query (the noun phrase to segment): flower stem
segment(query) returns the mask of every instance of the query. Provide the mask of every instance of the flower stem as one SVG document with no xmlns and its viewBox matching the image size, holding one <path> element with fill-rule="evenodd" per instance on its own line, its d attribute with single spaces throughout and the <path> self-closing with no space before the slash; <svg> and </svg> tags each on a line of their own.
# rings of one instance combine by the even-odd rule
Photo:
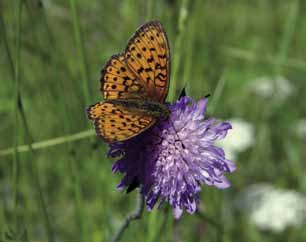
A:
<svg viewBox="0 0 306 242">
<path fill-rule="evenodd" d="M 219 223 L 210 217 L 206 214 L 198 210 L 196 213 L 199 218 L 206 221 L 209 224 L 217 230 L 217 240 L 218 242 L 222 242 L 224 233 L 224 229 L 222 224 Z"/>
<path fill-rule="evenodd" d="M 118 230 L 115 234 L 112 240 L 110 241 L 115 242 L 116 242 L 120 240 L 124 232 L 128 227 L 131 221 L 132 222 L 134 220 L 140 219 L 142 215 L 142 213 L 144 209 L 144 197 L 143 195 L 139 193 L 138 196 L 138 202 L 135 209 L 132 213 L 128 214 L 124 221 Z"/>
</svg>

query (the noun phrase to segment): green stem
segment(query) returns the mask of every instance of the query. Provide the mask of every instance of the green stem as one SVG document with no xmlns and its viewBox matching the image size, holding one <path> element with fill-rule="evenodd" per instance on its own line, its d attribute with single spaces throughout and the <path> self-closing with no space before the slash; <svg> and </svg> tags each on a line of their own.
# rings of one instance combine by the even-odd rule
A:
<svg viewBox="0 0 306 242">
<path fill-rule="evenodd" d="M 19 199 L 19 189 L 20 183 L 19 185 L 20 175 L 20 162 L 19 157 L 17 152 L 18 140 L 18 97 L 20 90 L 19 91 L 20 73 L 20 62 L 21 40 L 21 27 L 22 21 L 21 23 L 22 13 L 22 0 L 19 0 L 17 7 L 17 30 L 16 47 L 15 68 L 14 68 L 12 59 L 10 54 L 9 47 L 6 40 L 7 54 L 9 58 L 10 66 L 11 71 L 14 77 L 15 83 L 14 111 L 14 141 L 13 164 L 13 172 L 14 202 L 15 210 L 18 211 Z M 16 211 L 15 217 L 15 229 L 18 234 L 19 232 L 19 228 L 21 224 L 22 219 L 18 213 Z"/>
<path fill-rule="evenodd" d="M 73 188 L 75 208 L 74 213 L 80 236 L 80 241 L 84 242 L 88 241 L 86 237 L 86 230 L 84 220 L 85 222 L 84 215 L 83 217 L 84 212 L 82 204 L 82 200 L 81 185 L 79 177 L 80 177 L 78 170 L 79 172 L 79 170 L 77 166 L 77 160 L 75 154 L 75 152 L 72 147 L 71 143 L 68 143 L 69 148 L 70 152 L 70 166 L 71 174 L 70 174 L 73 184 Z"/>
<path fill-rule="evenodd" d="M 33 138 L 30 132 L 23 106 L 21 96 L 19 96 L 18 99 L 18 108 L 21 118 L 23 126 L 25 130 L 26 137 L 31 156 L 29 164 L 29 170 L 30 176 L 33 180 L 33 185 L 36 189 L 38 202 L 42 210 L 44 220 L 45 228 L 47 232 L 49 242 L 53 242 L 55 241 L 54 237 L 54 233 L 51 224 L 47 209 L 44 198 L 41 184 L 39 178 L 39 173 L 37 165 L 33 160 L 34 160 L 35 153 L 32 147 L 32 143 L 34 142 Z"/>
<path fill-rule="evenodd" d="M 152 20 L 153 14 L 153 0 L 147 0 L 146 3 L 146 9 L 147 13 L 146 20 L 148 21 Z"/>
<path fill-rule="evenodd" d="M 58 87 L 60 91 L 65 89 L 67 85 L 67 80 L 72 80 L 72 76 L 67 64 L 67 61 L 63 58 L 64 54 L 61 49 L 57 44 L 49 24 L 46 12 L 44 6 L 42 5 L 39 10 L 40 15 L 34 10 L 29 1 L 25 1 L 26 10 L 27 10 L 31 26 L 35 26 L 31 30 L 33 33 L 33 40 L 26 41 L 22 42 L 24 49 L 28 50 L 31 54 L 36 56 L 41 59 L 41 61 L 47 64 L 46 68 L 50 66 L 50 62 L 55 70 L 54 75 L 62 74 L 59 78 L 57 75 L 58 83 Z M 39 49 L 38 43 L 39 43 L 41 38 L 44 37 L 45 32 L 47 36 L 47 40 L 45 44 L 45 48 Z M 66 101 L 65 96 L 66 95 L 62 95 L 62 100 L 58 100 L 58 103 L 63 103 L 63 101 Z M 65 103 L 65 114 L 70 109 L 66 108 L 67 104 Z M 34 28 L 38 22 L 39 29 Z M 35 32 L 40 31 L 38 36 Z M 50 52 L 49 49 L 54 50 Z"/>
<path fill-rule="evenodd" d="M 195 27 L 195 21 L 196 17 L 195 16 L 191 18 L 190 25 L 190 31 L 188 40 L 186 44 L 186 61 L 184 66 L 183 79 L 184 86 L 186 87 L 186 91 L 187 95 L 190 95 L 190 88 L 188 85 L 188 81 L 190 80 L 192 71 L 193 52 L 195 30 L 194 25 Z"/>
<path fill-rule="evenodd" d="M 172 77 L 170 83 L 169 93 L 168 98 L 172 102 L 175 98 L 177 89 L 178 79 L 178 73 L 181 60 L 181 56 L 184 32 L 185 32 L 186 20 L 188 16 L 188 11 L 187 7 L 189 2 L 189 0 L 182 0 L 181 6 L 180 7 L 180 11 L 178 21 L 178 34 L 174 45 L 174 49 L 173 53 L 176 53 L 173 56 Z"/>
<path fill-rule="evenodd" d="M 12 77 L 13 78 L 15 79 L 16 75 L 14 67 L 13 59 L 11 55 L 8 43 L 8 41 L 6 33 L 6 29 L 4 21 L 2 16 L 0 13 L 0 29 L 2 37 L 1 39 L 4 41 L 4 45 L 5 53 L 6 54 L 9 66 L 9 70 Z M 20 44 L 17 37 L 16 48 L 16 52 L 18 47 Z M 18 6 L 17 13 L 18 15 L 19 13 L 19 8 Z M 17 32 L 19 31 L 19 27 L 17 27 Z M 20 52 L 20 49 L 19 50 Z"/>
<path fill-rule="evenodd" d="M 297 20 L 299 12 L 299 0 L 295 0 L 295 1 L 291 3 L 288 13 L 288 17 L 286 22 L 285 25 L 284 32 L 281 41 L 278 58 L 277 57 L 276 73 L 278 76 L 281 72 L 281 66 L 285 63 L 288 56 L 289 49 L 291 42 L 293 38 L 293 33 L 294 35 Z"/>
<path fill-rule="evenodd" d="M 80 140 L 82 139 L 91 138 L 96 135 L 94 130 L 87 130 L 81 132 L 70 135 L 63 136 L 50 139 L 38 142 L 33 143 L 31 146 L 32 149 L 35 150 L 47 148 L 62 144 Z M 6 148 L 8 149 L 0 150 L 0 157 L 3 156 L 9 155 L 14 153 L 14 148 Z M 21 145 L 16 148 L 18 153 L 31 151 L 30 150 L 28 145 Z"/>
<path fill-rule="evenodd" d="M 257 53 L 247 50 L 245 50 L 230 46 L 224 46 L 219 48 L 224 52 L 226 56 L 233 58 L 239 59 L 244 61 L 253 62 L 263 63 L 270 64 L 276 66 L 278 65 L 282 67 L 286 67 L 291 68 L 296 70 L 300 70 L 306 72 L 306 62 L 303 62 L 305 61 L 299 59 L 287 58 L 286 61 L 280 63 L 277 56 L 261 53 Z"/>
<path fill-rule="evenodd" d="M 74 220 L 78 228 L 78 232 L 77 237 L 79 237 L 81 242 L 86 240 L 85 231 L 85 219 L 83 219 L 83 213 L 84 209 L 82 206 L 82 201 L 81 188 L 79 180 L 79 176 L 77 166 L 77 161 L 75 156 L 73 155 L 74 151 L 73 146 L 70 138 L 73 136 L 71 135 L 65 140 L 64 137 L 51 140 L 44 142 L 32 143 L 32 149 L 41 148 L 45 146 L 55 145 L 59 143 L 64 143 L 63 141 L 66 141 L 67 151 L 68 160 L 70 168 L 70 177 L 72 184 L 74 197 L 74 212 L 75 218 Z M 55 41 L 54 36 L 49 25 L 46 13 L 43 6 L 40 9 L 40 26 L 43 30 L 40 35 L 41 37 L 45 33 L 47 34 L 47 38 L 52 50 L 55 50 L 51 53 L 46 53 L 51 62 L 56 70 L 62 69 L 64 71 L 59 78 L 55 76 L 55 78 L 59 79 L 57 88 L 60 94 L 67 86 L 67 81 L 64 82 L 65 79 L 72 79 L 67 65 L 65 59 L 61 58 L 63 55 L 61 49 L 57 45 Z M 71 132 L 71 124 L 73 121 L 69 114 L 70 113 L 69 106 L 66 99 L 65 95 L 61 95 L 61 98 L 58 98 L 58 103 L 62 103 L 61 107 L 63 108 L 62 112 L 58 112 L 63 115 L 58 117 L 62 119 L 64 134 L 70 134 Z M 38 16 L 32 10 L 30 4 L 26 4 L 27 8 L 30 17 L 30 21 L 34 24 L 35 18 Z M 29 146 L 24 146 L 24 151 L 29 150 Z M 56 72 L 58 76 L 60 74 Z M 34 32 L 34 37 L 36 37 Z"/>
<path fill-rule="evenodd" d="M 119 228 L 115 235 L 111 241 L 114 242 L 118 242 L 121 238 L 124 232 L 128 227 L 130 223 L 134 220 L 140 219 L 142 215 L 142 213 L 144 209 L 144 199 L 143 195 L 139 194 L 141 193 L 139 191 L 138 198 L 138 202 L 134 211 L 128 215 L 127 216 L 122 224 Z"/>
<path fill-rule="evenodd" d="M 217 242 L 222 242 L 224 233 L 224 229 L 222 224 L 220 224 L 212 218 L 206 214 L 200 211 L 195 212 L 200 219 L 205 221 L 210 225 L 216 229 L 217 233 Z"/>
<path fill-rule="evenodd" d="M 87 104 L 88 106 L 90 101 L 89 86 L 89 74 L 87 62 L 85 53 L 84 42 L 81 30 L 79 12 L 78 14 L 77 0 L 70 0 L 70 7 L 72 12 L 73 18 L 74 33 L 75 37 L 76 45 L 77 48 L 80 61 L 79 65 L 81 70 L 83 88 L 83 92 L 85 99 L 86 106 Z"/>
<path fill-rule="evenodd" d="M 18 118 L 20 114 L 21 120 L 25 130 L 29 148 L 31 152 L 33 159 L 34 153 L 31 144 L 33 140 L 29 130 L 24 111 L 23 109 L 20 91 L 20 76 L 21 58 L 20 54 L 21 48 L 21 26 L 22 8 L 23 0 L 19 0 L 17 10 L 17 29 L 16 52 L 16 60 L 15 69 L 11 63 L 11 70 L 14 70 L 15 87 L 14 110 L 14 128 L 15 132 L 14 137 L 14 148 L 13 152 L 14 156 L 13 169 L 14 195 L 15 210 L 18 211 L 17 207 L 18 205 L 18 191 L 20 171 L 20 164 L 17 150 L 18 140 Z M 39 202 L 41 206 L 45 220 L 45 224 L 46 230 L 48 234 L 48 242 L 54 242 L 54 236 L 51 227 L 42 192 L 42 189 L 39 180 L 37 168 L 31 159 L 29 166 L 29 171 L 31 176 L 34 180 L 34 185 L 37 189 Z M 16 217 L 16 226 L 17 232 L 21 219 Z M 8 46 L 6 43 L 7 55 L 10 56 Z M 26 240 L 26 237 L 23 237 L 27 234 L 25 230 L 22 240 Z M 4 27 L 3 20 L 1 26 L 2 24 Z"/>
<path fill-rule="evenodd" d="M 220 99 L 221 99 L 224 88 L 226 81 L 226 72 L 224 71 L 219 80 L 214 91 L 212 99 L 209 110 L 209 113 L 212 115 L 215 111 Z"/>
</svg>

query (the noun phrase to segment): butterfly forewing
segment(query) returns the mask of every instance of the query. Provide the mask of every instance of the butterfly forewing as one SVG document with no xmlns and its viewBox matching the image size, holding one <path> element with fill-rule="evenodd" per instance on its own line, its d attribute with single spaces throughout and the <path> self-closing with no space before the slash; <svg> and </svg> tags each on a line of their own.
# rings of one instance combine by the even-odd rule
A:
<svg viewBox="0 0 306 242">
<path fill-rule="evenodd" d="M 94 123 L 97 135 L 102 137 L 105 140 L 110 143 L 125 140 L 135 136 L 148 128 L 154 124 L 156 120 L 154 117 L 141 114 L 130 110 L 125 107 L 118 105 L 113 104 L 106 101 L 97 103 L 89 107 L 87 111 L 89 120 L 90 118 Z"/>
<path fill-rule="evenodd" d="M 102 71 L 101 84 L 101 90 L 105 99 L 120 99 L 143 98 L 147 96 L 144 86 L 137 79 L 136 75 L 130 69 L 126 64 L 124 54 L 119 54 L 117 55 L 113 55 L 109 60 L 105 66 Z"/>
<path fill-rule="evenodd" d="M 154 21 L 146 24 L 140 27 L 129 41 L 128 45 L 125 52 L 126 61 L 128 66 L 135 74 L 140 83 L 144 86 L 148 95 L 151 100 L 163 103 L 167 95 L 169 86 L 170 57 L 170 52 L 167 37 L 161 23 Z"/>
</svg>

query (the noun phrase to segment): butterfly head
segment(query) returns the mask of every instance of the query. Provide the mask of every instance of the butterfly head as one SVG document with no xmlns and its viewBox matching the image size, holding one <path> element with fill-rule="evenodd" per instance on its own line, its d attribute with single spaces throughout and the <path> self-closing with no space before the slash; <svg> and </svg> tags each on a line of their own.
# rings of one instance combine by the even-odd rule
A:
<svg viewBox="0 0 306 242">
<path fill-rule="evenodd" d="M 160 111 L 160 118 L 161 120 L 165 120 L 168 119 L 171 113 L 170 109 L 166 106 L 164 105 L 163 105 L 163 109 L 161 113 Z"/>
</svg>

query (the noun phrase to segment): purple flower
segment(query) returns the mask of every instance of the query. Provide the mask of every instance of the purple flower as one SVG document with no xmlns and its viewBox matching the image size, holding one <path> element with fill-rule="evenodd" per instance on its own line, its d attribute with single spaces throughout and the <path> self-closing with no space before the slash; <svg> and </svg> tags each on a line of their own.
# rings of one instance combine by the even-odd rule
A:
<svg viewBox="0 0 306 242">
<path fill-rule="evenodd" d="M 119 157 L 119 159 L 113 166 L 113 172 L 119 172 L 126 174 L 118 186 L 118 190 L 131 185 L 135 180 L 140 184 L 141 192 L 145 197 L 147 206 L 150 211 L 158 201 L 159 206 L 164 202 L 169 202 L 174 209 L 174 215 L 177 219 L 181 216 L 184 209 L 191 214 L 195 212 L 199 201 L 198 193 L 201 189 L 201 185 L 204 184 L 222 189 L 229 187 L 230 184 L 224 175 L 225 172 L 233 172 L 235 169 L 235 164 L 231 161 L 226 159 L 224 152 L 221 148 L 215 146 L 214 141 L 224 138 L 231 127 L 230 123 L 224 122 L 217 123 L 214 118 L 203 119 L 206 109 L 207 99 L 202 99 L 197 102 L 193 100 L 189 97 L 185 96 L 175 103 L 168 106 L 171 111 L 171 113 L 168 119 L 159 121 L 156 125 L 132 139 L 119 143 L 111 144 L 108 155 L 112 157 Z"/>
</svg>

